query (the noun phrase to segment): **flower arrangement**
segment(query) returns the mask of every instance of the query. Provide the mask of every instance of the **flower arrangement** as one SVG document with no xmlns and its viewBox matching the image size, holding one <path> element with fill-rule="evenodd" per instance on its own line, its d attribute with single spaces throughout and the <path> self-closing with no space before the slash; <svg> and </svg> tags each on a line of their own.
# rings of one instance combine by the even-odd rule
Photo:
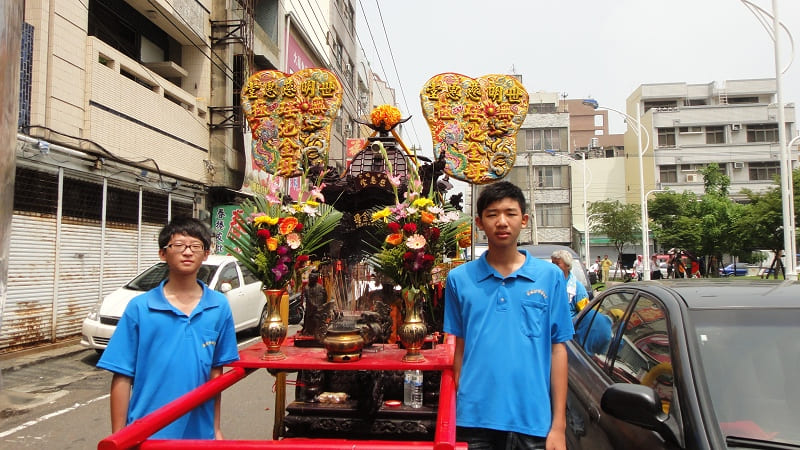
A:
<svg viewBox="0 0 800 450">
<path fill-rule="evenodd" d="M 287 202 L 281 194 L 272 194 L 248 199 L 241 203 L 242 213 L 234 219 L 239 229 L 231 238 L 234 246 L 226 245 L 226 249 L 263 282 L 263 289 L 282 289 L 294 278 L 296 271 L 304 266 L 310 259 L 310 255 L 330 241 L 327 237 L 341 220 L 342 214 L 329 205 L 320 202 L 324 200 L 318 187 L 306 195 L 307 200 Z M 274 183 L 270 186 L 269 192 L 280 192 L 278 184 Z"/>
<path fill-rule="evenodd" d="M 451 207 L 437 202 L 433 193 L 426 196 L 421 193 L 422 184 L 412 171 L 404 201 L 399 201 L 398 188 L 402 180 L 391 173 L 390 164 L 388 176 L 395 193 L 396 205 L 375 210 L 371 217 L 373 225 L 377 228 L 379 236 L 385 235 L 380 248 L 373 248 L 373 253 L 367 255 L 367 261 L 376 271 L 390 278 L 401 287 L 413 287 L 426 292 L 432 281 L 433 268 L 442 262 L 446 255 L 455 253 L 458 247 L 468 246 L 470 233 L 469 217 Z"/>
<path fill-rule="evenodd" d="M 387 131 L 391 130 L 394 127 L 401 121 L 401 114 L 398 108 L 387 104 L 383 104 L 373 109 L 370 115 L 370 117 L 372 124 L 375 128 Z"/>
</svg>

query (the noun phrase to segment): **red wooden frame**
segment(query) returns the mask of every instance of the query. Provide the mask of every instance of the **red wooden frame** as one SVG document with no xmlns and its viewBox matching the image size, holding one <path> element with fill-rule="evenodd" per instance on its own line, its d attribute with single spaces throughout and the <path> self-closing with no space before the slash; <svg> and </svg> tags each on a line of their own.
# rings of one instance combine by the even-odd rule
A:
<svg viewBox="0 0 800 450">
<path fill-rule="evenodd" d="M 406 351 L 394 345 L 386 345 L 382 351 L 364 354 L 359 361 L 342 363 L 328 362 L 325 349 L 294 347 L 290 338 L 281 349 L 288 357 L 280 361 L 265 361 L 260 358 L 266 349 L 262 342 L 240 350 L 240 360 L 230 365 L 230 370 L 117 432 L 99 442 L 97 450 L 115 450 L 137 448 L 144 450 L 155 449 L 245 449 L 268 448 L 292 450 L 312 448 L 316 450 L 341 449 L 433 449 L 440 450 L 467 449 L 467 444 L 455 442 L 455 385 L 452 371 L 455 338 L 449 335 L 446 343 L 422 352 L 426 360 L 419 363 L 406 363 L 401 360 Z M 403 370 L 412 369 L 442 371 L 436 429 L 433 441 L 396 441 L 290 438 L 272 441 L 254 440 L 146 440 L 151 435 L 189 411 L 236 383 L 258 368 L 277 370 L 317 369 L 322 370 Z"/>
</svg>

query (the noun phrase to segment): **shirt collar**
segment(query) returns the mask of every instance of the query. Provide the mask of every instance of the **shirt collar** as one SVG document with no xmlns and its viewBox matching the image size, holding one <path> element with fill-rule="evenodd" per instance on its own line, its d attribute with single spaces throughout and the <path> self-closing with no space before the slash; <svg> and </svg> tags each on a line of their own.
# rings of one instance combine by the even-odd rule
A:
<svg viewBox="0 0 800 450">
<path fill-rule="evenodd" d="M 164 279 L 159 285 L 157 291 L 157 295 L 149 296 L 147 303 L 148 308 L 156 310 L 171 311 L 175 312 L 177 309 L 169 303 L 164 294 L 164 286 L 168 279 Z M 213 308 L 220 306 L 215 303 L 209 302 L 207 293 L 209 289 L 205 283 L 198 279 L 197 283 L 201 286 L 203 290 L 200 301 L 192 313 L 193 315 L 200 311 Z"/>
<path fill-rule="evenodd" d="M 493 267 L 489 264 L 486 258 L 489 251 L 483 253 L 478 260 L 480 271 L 483 275 L 478 278 L 479 283 L 480 282 L 492 277 L 502 280 L 508 278 L 515 278 L 520 277 L 525 278 L 531 281 L 535 281 L 535 277 L 534 270 L 522 270 L 533 264 L 533 259 L 525 249 L 518 249 L 518 251 L 524 255 L 526 259 L 522 266 L 505 278 Z"/>
</svg>

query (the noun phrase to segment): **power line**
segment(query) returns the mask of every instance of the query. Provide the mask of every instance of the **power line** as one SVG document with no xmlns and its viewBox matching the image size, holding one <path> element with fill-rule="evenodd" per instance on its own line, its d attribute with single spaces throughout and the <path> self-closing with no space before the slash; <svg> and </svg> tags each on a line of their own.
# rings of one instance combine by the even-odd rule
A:
<svg viewBox="0 0 800 450">
<path fill-rule="evenodd" d="M 390 40 L 389 40 L 382 14 L 378 1 L 376 0 L 376 4 L 381 23 L 383 29 L 387 44 L 388 49 L 390 54 L 400 90 L 406 109 L 410 115 L 410 111 L 403 87 L 403 84 L 400 80 L 399 72 L 397 66 L 393 53 Z M 421 144 L 421 141 L 418 135 L 413 120 L 411 123 L 412 130 L 417 141 L 417 142 Z"/>
</svg>

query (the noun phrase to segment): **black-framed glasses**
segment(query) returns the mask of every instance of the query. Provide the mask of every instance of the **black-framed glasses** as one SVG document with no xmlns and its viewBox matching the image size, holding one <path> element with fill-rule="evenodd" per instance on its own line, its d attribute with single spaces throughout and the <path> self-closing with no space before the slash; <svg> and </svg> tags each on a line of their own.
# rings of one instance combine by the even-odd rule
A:
<svg viewBox="0 0 800 450">
<path fill-rule="evenodd" d="M 180 253 L 182 253 L 188 248 L 194 253 L 201 253 L 206 250 L 204 244 L 198 243 L 187 244 L 183 243 L 175 243 L 169 244 L 162 248 L 167 249 Z"/>
</svg>

